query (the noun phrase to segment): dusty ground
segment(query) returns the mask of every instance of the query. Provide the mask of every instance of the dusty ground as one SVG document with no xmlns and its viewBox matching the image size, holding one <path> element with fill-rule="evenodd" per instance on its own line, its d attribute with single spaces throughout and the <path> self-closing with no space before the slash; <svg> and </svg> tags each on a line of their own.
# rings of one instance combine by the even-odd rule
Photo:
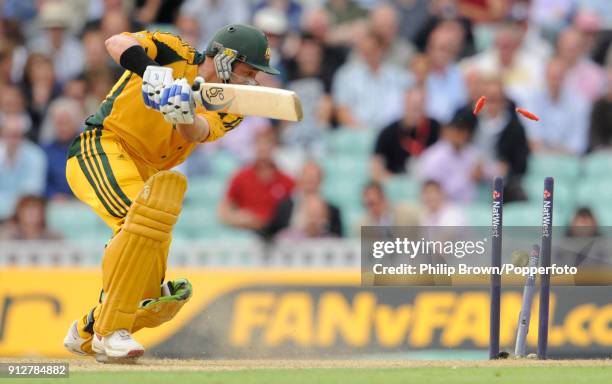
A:
<svg viewBox="0 0 612 384">
<path fill-rule="evenodd" d="M 55 362 L 69 362 L 71 372 L 80 371 L 128 371 L 132 370 L 157 371 L 217 371 L 255 369 L 297 369 L 320 368 L 400 368 L 423 367 L 449 367 L 453 368 L 472 367 L 531 367 L 544 366 L 548 367 L 567 366 L 591 366 L 612 367 L 612 360 L 548 360 L 544 361 L 532 360 L 517 360 L 513 359 L 492 361 L 482 360 L 437 360 L 433 361 L 421 360 L 182 360 L 143 358 L 139 360 L 137 364 L 131 365 L 102 364 L 95 362 L 93 358 L 44 359 L 40 358 L 0 358 L 0 363 L 15 362 L 23 363 L 30 362 L 44 363 Z"/>
</svg>

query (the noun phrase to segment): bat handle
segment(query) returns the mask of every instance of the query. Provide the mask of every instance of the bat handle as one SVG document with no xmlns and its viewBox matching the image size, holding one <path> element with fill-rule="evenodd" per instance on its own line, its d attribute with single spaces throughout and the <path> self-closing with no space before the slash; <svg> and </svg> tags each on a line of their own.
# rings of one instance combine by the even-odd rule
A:
<svg viewBox="0 0 612 384">
<path fill-rule="evenodd" d="M 196 101 L 196 103 L 202 106 L 203 105 L 201 92 L 200 92 L 202 84 L 204 83 L 204 79 L 199 76 L 195 78 L 194 82 L 191 87 L 193 94 L 194 98 Z"/>
<path fill-rule="evenodd" d="M 192 91 L 197 92 L 199 91 L 203 82 L 202 78 L 198 77 L 198 79 L 197 77 L 192 85 Z"/>
</svg>

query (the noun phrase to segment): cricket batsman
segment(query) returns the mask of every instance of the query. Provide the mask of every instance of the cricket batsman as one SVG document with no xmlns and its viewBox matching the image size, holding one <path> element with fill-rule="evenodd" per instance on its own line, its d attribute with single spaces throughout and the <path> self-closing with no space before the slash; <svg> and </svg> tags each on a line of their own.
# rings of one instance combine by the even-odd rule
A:
<svg viewBox="0 0 612 384">
<path fill-rule="evenodd" d="M 267 39 L 262 32 L 248 25 L 236 24 L 224 27 L 217 32 L 202 54 L 173 34 L 158 32 L 121 33 L 105 41 L 109 55 L 126 70 L 99 107 L 98 112 L 86 119 L 86 129 L 72 142 L 67 159 L 67 180 L 76 197 L 92 208 L 113 230 L 114 235 L 105 248 L 102 264 L 102 291 L 97 306 L 72 323 L 64 340 L 65 347 L 71 352 L 81 355 L 95 355 L 100 362 L 136 358 L 144 353 L 144 347 L 132 337 L 133 333 L 145 327 L 156 327 L 172 319 L 191 296 L 192 288 L 186 279 L 164 282 L 172 231 L 182 207 L 187 184 L 185 176 L 170 169 L 183 162 L 198 144 L 217 140 L 244 120 L 242 116 L 206 110 L 195 102 L 201 95 L 190 86 L 196 81 L 216 83 L 256 84 L 255 77 L 259 71 L 274 74 L 280 73 L 269 65 L 270 52 Z"/>
</svg>

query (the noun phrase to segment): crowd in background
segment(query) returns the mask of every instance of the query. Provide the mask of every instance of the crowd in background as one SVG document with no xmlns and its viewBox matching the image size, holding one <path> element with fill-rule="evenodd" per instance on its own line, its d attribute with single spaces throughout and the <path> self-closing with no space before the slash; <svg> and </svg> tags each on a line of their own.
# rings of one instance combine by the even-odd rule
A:
<svg viewBox="0 0 612 384">
<path fill-rule="evenodd" d="M 170 30 L 201 51 L 217 29 L 229 23 L 252 23 L 267 34 L 272 52 L 271 64 L 281 70 L 281 76 L 259 76 L 261 85 L 292 89 L 301 96 L 305 118 L 296 124 L 250 117 L 219 142 L 202 147 L 181 169 L 193 177 L 207 173 L 201 161 L 209 151 L 225 151 L 240 161 L 243 167 L 230 179 L 217 213 L 224 224 L 254 231 L 267 239 L 342 236 L 344 226 L 360 225 L 466 224 L 457 206 L 475 201 L 479 183 L 489 182 L 496 174 L 505 176 L 507 201 L 525 199 L 520 180 L 527 171 L 529 155 L 551 153 L 578 156 L 612 149 L 612 21 L 612 1 L 606 0 L 243 0 L 3 0 L 0 5 L 0 221 L 4 221 L 3 235 L 12 238 L 57 238 L 57 234 L 44 227 L 44 206 L 47 201 L 59 202 L 74 199 L 65 179 L 65 156 L 71 140 L 83 127 L 84 117 L 94 113 L 123 70 L 106 54 L 104 39 L 121 32 L 154 29 Z M 325 176 L 320 164 L 327 154 L 326 133 L 333 130 L 372 130 L 376 137 L 369 165 L 361 171 L 370 176 L 361 196 L 366 215 L 356 223 L 342 223 L 340 209 L 325 199 L 319 188 Z M 392 177 L 407 174 L 422 181 L 421 205 L 391 208 L 382 185 Z M 518 105 L 538 114 L 540 122 L 529 121 L 514 113 Z M 478 97 L 487 96 L 486 108 L 476 116 L 471 112 Z M 594 216 L 582 209 L 574 221 Z"/>
</svg>

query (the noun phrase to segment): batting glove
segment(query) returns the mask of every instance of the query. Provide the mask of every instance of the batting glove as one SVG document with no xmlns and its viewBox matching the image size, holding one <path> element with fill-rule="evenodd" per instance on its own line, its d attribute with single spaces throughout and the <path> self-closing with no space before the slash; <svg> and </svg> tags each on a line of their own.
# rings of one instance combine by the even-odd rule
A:
<svg viewBox="0 0 612 384">
<path fill-rule="evenodd" d="M 190 299 L 193 291 L 191 283 L 186 278 L 179 278 L 179 279 L 162 284 L 162 294 L 159 298 L 147 299 L 142 300 L 139 304 L 139 308 L 149 308 L 161 302 L 180 301 L 186 301 Z"/>
<path fill-rule="evenodd" d="M 234 50 L 228 48 L 224 48 L 215 55 L 213 60 L 216 73 L 219 78 L 225 82 L 229 82 L 231 77 L 232 71 L 232 64 L 236 59 L 238 53 Z"/>
<path fill-rule="evenodd" d="M 160 110 L 161 98 L 161 93 L 164 88 L 173 85 L 173 72 L 172 68 L 157 66 L 147 66 L 143 75 L 142 86 L 142 94 L 145 105 L 150 108 L 157 110 Z"/>
<path fill-rule="evenodd" d="M 164 115 L 164 119 L 171 124 L 192 124 L 194 121 L 195 102 L 192 95 L 192 91 L 191 87 L 185 78 L 174 80 L 173 84 L 162 89 L 161 96 L 160 112 Z"/>
</svg>

